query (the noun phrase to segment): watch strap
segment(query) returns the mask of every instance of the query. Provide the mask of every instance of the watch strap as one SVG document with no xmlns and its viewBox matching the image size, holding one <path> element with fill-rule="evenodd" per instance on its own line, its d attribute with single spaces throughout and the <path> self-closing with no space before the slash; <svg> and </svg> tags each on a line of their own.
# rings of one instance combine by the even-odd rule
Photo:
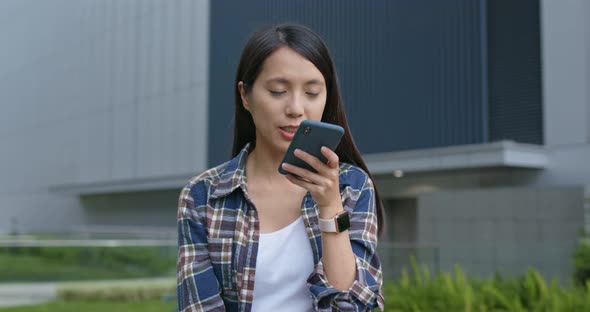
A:
<svg viewBox="0 0 590 312">
<path fill-rule="evenodd" d="M 319 218 L 319 223 L 318 221 L 319 228 L 321 232 L 330 232 L 335 233 L 337 232 L 337 228 L 336 223 L 337 225 L 335 218 L 327 219 L 325 219 Z"/>
<path fill-rule="evenodd" d="M 348 218 L 348 212 L 346 211 L 342 211 L 332 218 L 328 219 L 317 218 L 319 219 L 318 225 L 321 232 L 338 233 L 344 231 L 348 229 L 348 225 L 345 229 L 340 229 L 338 225 L 338 218 L 343 217 L 344 214 L 347 214 L 346 218 L 347 216 Z"/>
</svg>

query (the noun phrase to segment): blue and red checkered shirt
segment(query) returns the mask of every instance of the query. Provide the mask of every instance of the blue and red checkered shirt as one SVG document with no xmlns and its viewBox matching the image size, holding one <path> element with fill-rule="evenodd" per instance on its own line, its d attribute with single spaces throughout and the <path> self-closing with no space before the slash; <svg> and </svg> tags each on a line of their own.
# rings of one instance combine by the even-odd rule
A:
<svg viewBox="0 0 590 312">
<path fill-rule="evenodd" d="M 259 236 L 259 221 L 255 207 L 249 199 L 246 186 L 245 166 L 250 144 L 247 144 L 236 157 L 191 179 L 180 194 L 177 218 L 178 233 L 177 290 L 179 311 L 250 311 L 252 306 Z M 341 162 L 339 178 L 343 208 L 351 214 L 349 234 L 357 268 L 356 278 L 349 290 L 343 291 L 332 286 L 324 274 L 322 263 L 321 233 L 318 227 L 319 210 L 309 191 L 303 200 L 301 210 L 313 252 L 315 267 L 314 272 L 308 277 L 307 284 L 316 311 L 361 311 L 372 310 L 378 306 L 383 310 L 382 281 L 382 268 L 376 251 L 377 243 L 377 217 L 373 182 L 361 168 Z"/>
</svg>

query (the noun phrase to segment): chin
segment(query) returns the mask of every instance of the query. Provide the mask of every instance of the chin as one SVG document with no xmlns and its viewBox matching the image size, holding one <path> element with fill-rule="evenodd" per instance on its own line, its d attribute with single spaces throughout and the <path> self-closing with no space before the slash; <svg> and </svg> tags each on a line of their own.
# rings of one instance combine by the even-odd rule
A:
<svg viewBox="0 0 590 312">
<path fill-rule="evenodd" d="M 275 145 L 278 150 L 284 152 L 282 153 L 286 152 L 290 144 L 291 143 L 284 140 L 282 138 L 278 138 L 281 140 Z"/>
<path fill-rule="evenodd" d="M 285 141 L 281 142 L 278 146 L 278 149 L 283 152 L 286 152 L 290 144 L 290 142 L 286 142 Z"/>
</svg>

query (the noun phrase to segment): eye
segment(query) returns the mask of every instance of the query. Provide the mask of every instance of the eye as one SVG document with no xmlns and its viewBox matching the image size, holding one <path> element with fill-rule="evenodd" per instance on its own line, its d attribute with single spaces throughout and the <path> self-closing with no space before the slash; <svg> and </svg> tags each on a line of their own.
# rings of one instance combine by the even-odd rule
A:
<svg viewBox="0 0 590 312">
<path fill-rule="evenodd" d="M 317 97 L 319 94 L 320 93 L 306 92 L 307 95 L 311 97 Z"/>
<path fill-rule="evenodd" d="M 272 96 L 276 96 L 277 97 L 282 95 L 286 93 L 286 91 L 279 91 L 269 90 L 269 92 L 270 92 Z"/>
</svg>

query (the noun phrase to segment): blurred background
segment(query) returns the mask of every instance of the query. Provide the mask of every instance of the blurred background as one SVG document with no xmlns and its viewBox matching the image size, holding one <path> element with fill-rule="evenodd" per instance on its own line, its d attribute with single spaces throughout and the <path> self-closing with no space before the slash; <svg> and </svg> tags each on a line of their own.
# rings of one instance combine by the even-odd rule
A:
<svg viewBox="0 0 590 312">
<path fill-rule="evenodd" d="M 233 84 L 241 50 L 250 33 L 263 25 L 294 21 L 309 26 L 325 39 L 335 60 L 352 133 L 376 181 L 386 207 L 387 228 L 379 246 L 386 284 L 386 301 L 394 302 L 408 276 L 422 276 L 426 280 L 449 271 L 454 281 L 464 275 L 475 280 L 525 275 L 537 278 L 536 298 L 513 299 L 527 309 L 534 299 L 560 300 L 542 296 L 543 284 L 558 292 L 590 276 L 590 248 L 585 237 L 590 223 L 590 0 L 497 0 L 339 1 L 121 0 L 0 0 L 0 306 L 44 303 L 60 312 L 87 309 L 133 311 L 171 311 L 175 309 L 176 213 L 179 191 L 192 176 L 230 159 L 233 125 Z M 7 311 L 41 311 L 34 305 Z M 479 286 L 473 285 L 475 302 Z"/>
</svg>

